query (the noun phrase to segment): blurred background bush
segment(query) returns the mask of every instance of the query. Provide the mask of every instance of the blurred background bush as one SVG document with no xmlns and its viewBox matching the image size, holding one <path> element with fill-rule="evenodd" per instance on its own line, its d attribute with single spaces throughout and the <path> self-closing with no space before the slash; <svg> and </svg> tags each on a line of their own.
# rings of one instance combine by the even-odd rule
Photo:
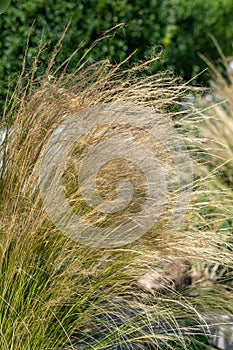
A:
<svg viewBox="0 0 233 350">
<path fill-rule="evenodd" d="M 41 58 L 41 67 L 45 67 L 52 49 L 59 38 L 65 26 L 71 20 L 70 29 L 63 43 L 63 50 L 59 53 L 58 62 L 63 62 L 81 42 L 87 48 L 107 30 L 120 23 L 125 23 L 124 27 L 118 28 L 115 32 L 115 36 L 107 39 L 91 51 L 90 61 L 94 61 L 107 58 L 113 63 L 121 61 L 135 50 L 134 60 L 136 61 L 150 57 L 161 48 L 164 50 L 163 60 L 153 67 L 156 70 L 165 68 L 183 76 L 186 81 L 206 68 L 206 63 L 197 55 L 199 53 L 217 60 L 218 54 L 210 35 L 214 36 L 227 56 L 232 55 L 233 25 L 233 5 L 232 0 L 146 0 L 142 1 L 138 0 L 131 1 L 127 0 L 91 0 L 69 1 L 59 0 L 55 1 L 33 0 L 26 1 L 20 0 L 12 0 L 11 5 L 5 13 L 0 16 L 0 97 L 3 102 L 6 96 L 10 76 L 12 84 L 17 77 L 22 65 L 29 29 L 34 24 L 30 37 L 29 48 L 27 55 L 30 62 L 36 52 L 43 32 L 42 41 L 49 44 Z M 206 84 L 208 80 L 207 74 L 203 74 L 195 80 L 202 83 Z M 82 49 L 80 55 L 84 54 Z"/>
</svg>

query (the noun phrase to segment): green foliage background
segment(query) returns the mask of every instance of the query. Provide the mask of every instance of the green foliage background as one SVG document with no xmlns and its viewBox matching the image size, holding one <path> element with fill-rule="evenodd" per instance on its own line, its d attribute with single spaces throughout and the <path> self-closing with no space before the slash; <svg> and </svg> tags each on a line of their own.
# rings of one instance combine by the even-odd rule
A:
<svg viewBox="0 0 233 350">
<path fill-rule="evenodd" d="M 87 48 L 93 41 L 101 36 L 105 31 L 119 23 L 126 23 L 125 27 L 117 30 L 115 36 L 104 41 L 93 50 L 90 57 L 91 61 L 107 58 L 114 62 L 120 61 L 137 49 L 134 60 L 140 60 L 151 55 L 161 46 L 164 50 L 163 61 L 158 68 L 164 67 L 181 75 L 188 80 L 206 67 L 204 62 L 198 57 L 198 52 L 214 59 L 218 57 L 218 53 L 208 34 L 214 35 L 226 55 L 232 55 L 233 27 L 233 0 L 143 0 L 81 0 L 77 1 L 51 0 L 12 0 L 11 4 L 7 11 L 0 16 L 0 99 L 4 99 L 7 90 L 9 77 L 16 79 L 21 67 L 29 31 L 35 20 L 30 38 L 28 56 L 29 61 L 36 52 L 43 32 L 43 41 L 51 44 L 43 53 L 41 60 L 41 67 L 45 66 L 51 49 L 58 40 L 65 26 L 71 20 L 70 29 L 63 44 L 63 49 L 58 58 L 58 63 L 62 62 L 83 41 Z M 203 75 L 200 79 L 205 81 L 207 76 Z M 82 49 L 80 55 L 84 53 Z"/>
</svg>

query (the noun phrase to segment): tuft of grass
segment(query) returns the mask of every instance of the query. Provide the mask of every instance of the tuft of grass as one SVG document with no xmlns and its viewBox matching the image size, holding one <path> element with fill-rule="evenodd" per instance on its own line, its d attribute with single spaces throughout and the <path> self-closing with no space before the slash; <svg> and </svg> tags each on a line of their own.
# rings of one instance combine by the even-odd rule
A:
<svg viewBox="0 0 233 350">
<path fill-rule="evenodd" d="M 201 129 L 201 135 L 205 140 L 206 148 L 208 148 L 210 159 L 209 165 L 213 171 L 215 168 L 217 176 L 224 187 L 224 184 L 232 190 L 233 186 L 233 105 L 233 74 L 229 64 L 233 58 L 227 58 L 222 51 L 215 39 L 213 39 L 221 58 L 221 62 L 223 69 L 223 73 L 221 73 L 217 70 L 212 62 L 207 60 L 203 57 L 207 62 L 211 71 L 211 78 L 210 82 L 211 92 L 211 99 L 205 101 L 205 109 L 203 115 L 205 123 Z"/>
<path fill-rule="evenodd" d="M 117 247 L 98 248 L 81 244 L 61 233 L 51 221 L 44 207 L 39 186 L 41 161 L 43 153 L 54 130 L 76 113 L 98 105 L 116 106 L 125 104 L 149 108 L 173 125 L 172 118 L 176 115 L 180 117 L 179 107 L 182 96 L 187 93 L 188 87 L 175 78 L 163 73 L 148 76 L 150 65 L 157 58 L 130 67 L 125 61 L 115 67 L 106 60 L 89 66 L 84 57 L 71 74 L 66 73 L 70 58 L 56 71 L 52 69 L 63 39 L 56 47 L 44 77 L 37 76 L 40 54 L 44 48 L 40 47 L 30 72 L 25 75 L 26 65 L 25 61 L 13 96 L 7 100 L 1 125 L 5 137 L 2 147 L 2 162 L 0 182 L 1 240 L 0 263 L 1 284 L 0 289 L 0 320 L 1 350 L 75 349 L 75 343 L 81 349 L 113 349 L 118 346 L 126 349 L 145 348 L 190 349 L 199 335 L 204 336 L 209 332 L 204 315 L 215 311 L 232 315 L 232 294 L 227 288 L 215 283 L 192 298 L 188 290 L 174 291 L 168 289 L 163 295 L 143 292 L 137 285 L 137 279 L 148 270 L 156 270 L 158 265 L 189 257 L 191 262 L 218 263 L 229 268 L 232 264 L 230 251 L 222 248 L 226 241 L 224 235 L 218 235 L 205 216 L 189 207 L 187 217 L 181 225 L 169 230 L 166 226 L 172 206 L 176 200 L 177 193 L 171 193 L 161 220 L 141 238 L 136 241 Z M 77 181 L 79 162 L 83 152 L 114 135 L 126 135 L 141 140 L 142 145 L 150 148 L 162 165 L 169 168 L 173 162 L 168 151 L 162 149 L 161 141 L 154 144 L 146 131 L 117 125 L 100 127 L 93 127 L 91 133 L 82 135 L 75 143 L 63 173 L 63 186 L 68 200 L 73 210 L 82 213 L 82 219 L 103 227 L 108 227 L 117 222 L 131 219 L 138 212 L 145 198 L 145 176 L 133 165 L 118 160 L 107 164 L 96 182 L 103 196 L 110 197 L 117 179 L 131 179 L 136 193 L 133 205 L 118 216 L 98 215 L 83 202 Z"/>
</svg>

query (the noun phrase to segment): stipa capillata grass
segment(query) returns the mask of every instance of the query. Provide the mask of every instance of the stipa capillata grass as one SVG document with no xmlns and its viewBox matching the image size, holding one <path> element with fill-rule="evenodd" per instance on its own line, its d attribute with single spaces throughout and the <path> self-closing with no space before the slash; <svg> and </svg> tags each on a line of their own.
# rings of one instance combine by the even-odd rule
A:
<svg viewBox="0 0 233 350">
<path fill-rule="evenodd" d="M 208 314 L 216 307 L 229 314 L 232 310 L 232 295 L 224 286 L 214 285 L 212 289 L 191 298 L 185 287 L 180 289 L 167 287 L 164 293 L 147 293 L 138 284 L 138 279 L 150 270 L 188 257 L 189 261 L 220 262 L 228 266 L 231 260 L 229 251 L 220 249 L 223 238 L 210 229 L 204 230 L 202 217 L 199 212 L 200 226 L 192 224 L 192 205 L 186 203 L 187 215 L 183 217 L 183 224 L 168 225 L 173 208 L 179 198 L 177 169 L 173 170 L 175 156 L 180 166 L 179 154 L 188 154 L 178 143 L 164 145 L 169 130 L 173 130 L 174 114 L 181 118 L 180 105 L 181 98 L 190 89 L 178 79 L 163 73 L 148 75 L 151 62 L 157 58 L 129 67 L 126 61 L 114 66 L 106 60 L 89 65 L 82 60 L 71 74 L 67 69 L 69 58 L 59 70 L 53 69 L 56 56 L 61 46 L 59 41 L 44 76 L 36 76 L 42 46 L 34 60 L 30 74 L 20 76 L 13 96 L 7 101 L 2 122 L 2 128 L 6 134 L 2 147 L 1 192 L 1 349 L 57 349 L 82 347 L 98 349 L 129 348 L 189 348 L 198 346 L 197 336 L 208 334 L 209 330 L 204 314 Z M 46 194 L 41 192 L 41 165 L 44 159 L 49 160 L 47 184 L 58 184 L 52 190 L 63 190 L 63 196 L 66 200 L 73 213 L 79 215 L 81 221 L 98 228 L 99 232 L 113 232 L 116 226 L 129 225 L 132 220 L 139 217 L 142 224 L 148 213 L 139 216 L 148 196 L 148 177 L 132 159 L 142 159 L 141 153 L 136 151 L 149 148 L 148 158 L 152 154 L 159 164 L 154 168 L 163 170 L 164 181 L 154 183 L 161 186 L 158 199 L 163 198 L 162 215 L 140 238 L 124 241 L 124 231 L 119 244 L 99 246 L 85 239 L 86 230 L 82 231 L 81 242 L 66 234 L 60 228 L 71 223 L 65 216 L 58 227 L 51 217 L 63 209 L 63 203 L 51 209 L 47 207 Z M 65 140 L 72 135 L 73 125 L 67 129 L 71 135 L 63 134 L 59 140 L 67 151 L 65 161 L 59 169 L 60 182 L 56 183 L 57 167 L 50 167 L 57 154 L 43 159 L 47 145 L 57 130 L 63 131 L 64 123 L 75 115 L 83 117 L 82 121 L 88 120 L 89 114 L 84 111 L 96 111 L 96 121 L 75 140 L 72 147 L 66 149 Z M 96 187 L 107 203 L 107 208 L 97 197 L 89 197 L 87 203 L 81 197 L 90 186 L 90 181 L 79 183 L 78 172 L 83 164 L 83 155 L 92 156 L 92 167 L 99 155 L 115 154 L 114 159 L 107 158 L 107 162 L 97 169 Z M 110 211 L 110 203 L 133 188 L 133 195 L 122 199 L 132 203 L 122 210 L 122 203 L 115 201 L 115 209 Z M 100 118 L 118 110 L 117 118 L 125 111 L 126 118 L 123 124 L 117 119 L 108 124 Z M 120 139 L 126 139 L 119 156 L 112 147 L 102 153 L 102 145 L 113 145 Z M 143 127 L 132 122 L 132 113 L 136 120 L 142 111 L 152 116 Z M 152 121 L 163 133 L 156 140 L 149 132 Z M 127 158 L 131 143 L 135 146 L 133 158 Z M 180 141 L 179 135 L 175 133 L 175 140 Z M 151 170 L 147 163 L 143 169 Z M 167 190 L 165 197 L 161 189 Z M 196 191 L 191 182 L 191 190 Z"/>
</svg>

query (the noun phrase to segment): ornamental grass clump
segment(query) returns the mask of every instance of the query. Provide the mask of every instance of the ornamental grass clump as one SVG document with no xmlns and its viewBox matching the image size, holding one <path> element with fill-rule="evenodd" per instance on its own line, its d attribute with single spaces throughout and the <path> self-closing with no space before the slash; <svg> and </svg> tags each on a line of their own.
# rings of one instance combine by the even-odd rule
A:
<svg viewBox="0 0 233 350">
<path fill-rule="evenodd" d="M 232 111 L 233 101 L 233 74 L 231 66 L 232 58 L 227 58 L 222 51 L 217 41 L 213 38 L 215 44 L 221 57 L 222 73 L 217 70 L 212 62 L 203 57 L 209 66 L 211 79 L 210 80 L 210 91 L 201 100 L 202 110 L 199 111 L 199 120 L 198 137 L 194 140 L 200 152 L 199 158 L 203 166 L 201 174 L 206 177 L 209 190 L 209 198 L 213 203 L 211 212 L 208 213 L 209 217 L 213 219 L 216 214 L 218 215 L 218 220 L 216 220 L 216 229 L 232 233 L 232 224 L 233 176 L 233 115 Z M 228 241 L 232 242 L 231 234 Z M 230 244 L 229 249 L 232 249 Z"/>
<path fill-rule="evenodd" d="M 187 93 L 188 88 L 177 79 L 162 73 L 150 75 L 150 63 L 156 59 L 129 67 L 127 61 L 115 66 L 106 61 L 97 62 L 89 66 L 84 57 L 70 74 L 67 69 L 72 56 L 57 70 L 54 64 L 61 45 L 59 41 L 44 76 L 37 76 L 40 49 L 29 72 L 25 62 L 14 93 L 6 102 L 1 125 L 3 132 L 0 197 L 1 223 L 1 263 L 0 310 L 1 349 L 43 350 L 48 349 L 115 349 L 197 348 L 202 335 L 201 349 L 208 346 L 207 336 L 211 331 L 206 320 L 210 313 L 232 314 L 232 295 L 228 288 L 216 283 L 193 293 L 190 280 L 192 263 L 220 263 L 227 268 L 231 266 L 231 253 L 222 247 L 227 238 L 219 234 L 210 226 L 206 227 L 206 221 L 201 212 L 193 211 L 192 193 L 198 196 L 199 186 L 192 181 L 192 154 L 186 150 L 187 132 L 182 138 L 182 114 L 179 107 L 182 96 Z M 153 275 L 169 264 L 185 271 L 179 282 L 169 270 L 165 277 L 161 271 L 149 286 L 139 282 L 145 274 Z M 174 128 L 176 115 L 181 127 Z M 162 289 L 153 287 L 158 283 L 163 285 Z"/>
<path fill-rule="evenodd" d="M 217 175 L 222 185 L 228 186 L 232 191 L 233 181 L 233 142 L 232 140 L 233 134 L 233 72 L 231 66 L 232 58 L 227 58 L 222 51 L 217 42 L 215 42 L 221 57 L 221 61 L 224 72 L 220 73 L 215 67 L 212 62 L 208 61 L 211 71 L 211 78 L 210 82 L 211 92 L 210 98 L 205 101 L 205 111 L 203 115 L 204 116 L 205 124 L 202 128 L 202 135 L 206 140 L 206 145 L 208 144 L 211 151 L 209 152 L 210 158 L 209 166 L 212 170 L 216 168 Z"/>
</svg>

